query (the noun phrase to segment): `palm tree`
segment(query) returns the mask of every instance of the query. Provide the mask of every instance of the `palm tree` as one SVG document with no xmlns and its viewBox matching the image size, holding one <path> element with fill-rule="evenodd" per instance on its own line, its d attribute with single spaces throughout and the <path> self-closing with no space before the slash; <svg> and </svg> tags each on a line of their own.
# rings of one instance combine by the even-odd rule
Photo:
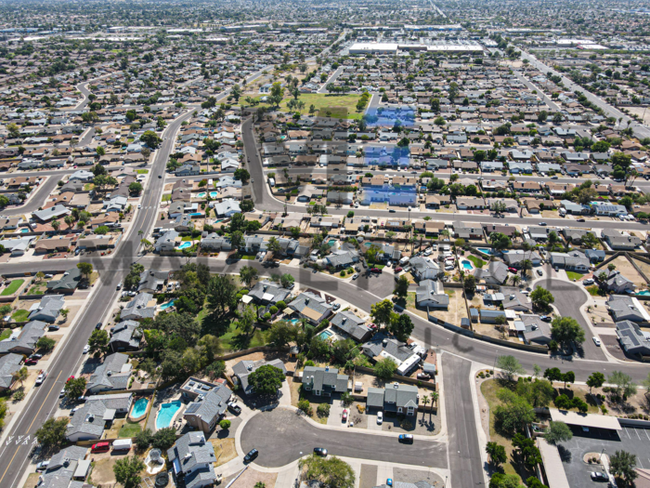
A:
<svg viewBox="0 0 650 488">
<path fill-rule="evenodd" d="M 423 395 L 422 400 L 423 405 L 426 407 L 426 406 L 429 402 L 429 397 L 427 395 Z M 423 410 L 423 419 L 425 412 L 423 408 Z"/>
<path fill-rule="evenodd" d="M 518 275 L 514 275 L 512 278 L 512 282 L 513 286 L 517 286 L 520 282 L 521 281 L 521 277 Z"/>
<path fill-rule="evenodd" d="M 432 392 L 430 396 L 431 398 L 432 406 L 432 408 L 434 404 L 438 405 L 437 404 L 439 397 L 439 393 L 437 392 Z"/>
</svg>

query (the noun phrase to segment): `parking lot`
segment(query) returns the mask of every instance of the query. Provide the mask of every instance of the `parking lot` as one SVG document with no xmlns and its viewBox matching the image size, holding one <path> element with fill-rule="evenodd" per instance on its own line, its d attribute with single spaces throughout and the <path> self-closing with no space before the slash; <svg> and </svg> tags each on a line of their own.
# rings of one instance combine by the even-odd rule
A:
<svg viewBox="0 0 650 488">
<path fill-rule="evenodd" d="M 650 469 L 650 429 L 624 427 L 617 435 L 614 431 L 592 429 L 588 432 L 584 432 L 581 428 L 572 428 L 574 436 L 570 441 L 561 443 L 559 449 L 570 486 L 577 488 L 603 486 L 603 484 L 592 481 L 590 477 L 590 471 L 603 471 L 600 466 L 586 464 L 583 460 L 584 456 L 588 453 L 606 454 L 612 456 L 617 451 L 623 450 L 637 455 L 637 468 Z"/>
</svg>

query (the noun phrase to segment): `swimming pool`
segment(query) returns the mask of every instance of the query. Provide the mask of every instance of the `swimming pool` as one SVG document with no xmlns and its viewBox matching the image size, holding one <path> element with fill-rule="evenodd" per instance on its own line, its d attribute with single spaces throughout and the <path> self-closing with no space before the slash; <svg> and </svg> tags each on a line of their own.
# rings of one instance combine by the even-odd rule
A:
<svg viewBox="0 0 650 488">
<path fill-rule="evenodd" d="M 209 193 L 211 199 L 212 198 L 216 198 L 218 194 L 218 192 L 214 191 L 213 191 Z"/>
<path fill-rule="evenodd" d="M 192 246 L 192 243 L 189 241 L 184 241 L 186 242 L 182 242 L 178 247 L 178 249 L 183 249 L 188 248 Z"/>
<path fill-rule="evenodd" d="M 147 398 L 140 398 L 135 402 L 131 412 L 131 417 L 135 419 L 143 416 L 146 412 L 149 401 Z"/>
<path fill-rule="evenodd" d="M 321 332 L 318 337 L 323 340 L 326 340 L 330 339 L 333 335 L 332 331 L 326 330 L 322 332 Z"/>
<path fill-rule="evenodd" d="M 158 413 L 156 420 L 156 428 L 159 429 L 169 427 L 174 417 L 180 408 L 182 403 L 178 400 L 168 403 L 162 404 Z"/>
<path fill-rule="evenodd" d="M 292 319 L 290 322 L 294 325 L 296 325 L 300 323 L 300 319 Z"/>
<path fill-rule="evenodd" d="M 174 304 L 175 300 L 172 300 L 168 302 L 163 304 L 160 306 L 160 310 L 166 310 L 166 309 L 171 307 L 175 305 Z"/>
<path fill-rule="evenodd" d="M 477 250 L 484 254 L 488 255 L 492 255 L 493 253 L 492 249 L 488 248 L 477 248 Z"/>
<path fill-rule="evenodd" d="M 19 232 L 23 233 L 27 233 L 30 232 L 30 229 L 24 228 Z"/>
<path fill-rule="evenodd" d="M 199 212 L 194 212 L 189 214 L 190 217 L 197 216 L 202 216 L 203 214 Z"/>
<path fill-rule="evenodd" d="M 635 294 L 638 296 L 650 296 L 650 290 L 644 290 L 637 293 Z"/>
<path fill-rule="evenodd" d="M 197 197 L 200 198 L 205 198 L 207 194 L 206 192 L 201 192 L 199 193 L 198 193 Z"/>
<path fill-rule="evenodd" d="M 473 268 L 473 266 L 471 262 L 467 260 L 463 260 L 461 264 L 465 270 L 472 270 Z"/>
</svg>

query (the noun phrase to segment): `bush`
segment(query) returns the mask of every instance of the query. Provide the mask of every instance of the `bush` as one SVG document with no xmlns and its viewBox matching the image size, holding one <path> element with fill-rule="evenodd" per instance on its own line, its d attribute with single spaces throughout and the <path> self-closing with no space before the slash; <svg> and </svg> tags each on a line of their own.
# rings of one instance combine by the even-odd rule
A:
<svg viewBox="0 0 650 488">
<path fill-rule="evenodd" d="M 15 401 L 20 401 L 24 399 L 25 395 L 24 389 L 23 388 L 19 388 L 13 393 L 12 398 Z"/>
<path fill-rule="evenodd" d="M 229 429 L 231 425 L 231 421 L 226 419 L 224 419 L 219 422 L 219 425 L 222 430 L 227 430 Z"/>
<path fill-rule="evenodd" d="M 263 315 L 263 319 L 266 321 L 268 321 L 270 320 L 272 316 L 271 313 L 267 312 Z"/>
<path fill-rule="evenodd" d="M 402 429 L 406 430 L 410 430 L 413 428 L 413 424 L 407 419 L 403 419 L 400 425 Z"/>
<path fill-rule="evenodd" d="M 304 364 L 305 368 L 307 366 L 313 366 L 311 367 L 315 366 L 315 365 L 314 361 L 310 360 L 307 360 Z"/>
<path fill-rule="evenodd" d="M 275 315 L 278 311 L 278 307 L 274 306 L 271 306 L 269 310 L 272 315 Z"/>
<path fill-rule="evenodd" d="M 325 403 L 321 404 L 317 407 L 317 415 L 321 418 L 328 417 L 330 413 L 330 405 Z"/>
<path fill-rule="evenodd" d="M 298 401 L 298 409 L 304 412 L 306 415 L 311 416 L 313 412 L 309 401 L 305 399 Z"/>
<path fill-rule="evenodd" d="M 284 310 L 286 308 L 286 304 L 285 302 L 281 300 L 282 301 L 278 301 L 276 305 L 278 310 Z"/>
</svg>

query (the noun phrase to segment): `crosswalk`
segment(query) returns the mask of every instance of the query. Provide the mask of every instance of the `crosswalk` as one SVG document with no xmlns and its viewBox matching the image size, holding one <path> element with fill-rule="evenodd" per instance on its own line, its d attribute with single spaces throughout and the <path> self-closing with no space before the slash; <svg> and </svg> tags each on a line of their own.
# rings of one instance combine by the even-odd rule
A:
<svg viewBox="0 0 650 488">
<path fill-rule="evenodd" d="M 22 445 L 37 444 L 39 440 L 35 437 L 33 438 L 29 435 L 20 435 L 18 436 L 8 436 L 5 442 L 5 446 L 9 446 L 13 444 L 16 445 Z"/>
</svg>

